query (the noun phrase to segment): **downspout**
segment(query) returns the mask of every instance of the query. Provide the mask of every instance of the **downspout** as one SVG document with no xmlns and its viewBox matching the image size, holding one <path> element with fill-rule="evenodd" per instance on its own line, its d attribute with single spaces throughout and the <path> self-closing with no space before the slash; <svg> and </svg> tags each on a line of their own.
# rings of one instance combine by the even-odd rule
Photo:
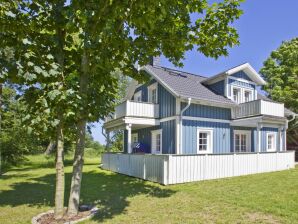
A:
<svg viewBox="0 0 298 224">
<path fill-rule="evenodd" d="M 191 98 L 188 98 L 188 102 L 185 108 L 182 109 L 179 117 L 180 129 L 180 134 L 179 149 L 179 153 L 177 154 L 181 154 L 182 150 L 182 142 L 183 138 L 182 131 L 183 130 L 182 127 L 182 123 L 183 113 L 190 107 L 191 103 Z"/>
<path fill-rule="evenodd" d="M 289 122 L 288 123 L 294 120 L 295 120 L 295 119 L 298 114 L 293 114 L 291 119 L 287 121 Z"/>
</svg>

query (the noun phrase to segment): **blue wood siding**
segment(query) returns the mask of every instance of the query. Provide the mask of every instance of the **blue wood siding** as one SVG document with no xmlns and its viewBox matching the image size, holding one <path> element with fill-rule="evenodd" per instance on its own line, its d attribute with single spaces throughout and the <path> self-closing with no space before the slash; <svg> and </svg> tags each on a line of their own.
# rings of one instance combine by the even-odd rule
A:
<svg viewBox="0 0 298 224">
<path fill-rule="evenodd" d="M 138 91 L 142 91 L 142 102 L 148 102 L 148 88 L 146 88 L 157 81 L 153 79 L 149 81 L 150 82 L 145 83 L 137 88 L 136 89 L 134 93 L 134 94 L 138 92 Z M 132 101 L 133 99 L 133 95 L 131 99 Z"/>
<path fill-rule="evenodd" d="M 196 104 L 191 104 L 189 108 L 185 111 L 183 115 L 186 116 L 198 117 L 207 118 L 222 119 L 226 120 L 230 120 L 231 118 L 231 109 L 227 108 L 216 107 L 204 105 Z M 182 109 L 187 105 L 186 103 L 182 103 L 181 105 L 181 109 Z"/>
<path fill-rule="evenodd" d="M 201 121 L 183 120 L 183 124 L 182 149 L 182 153 L 185 154 L 197 154 L 197 129 L 200 128 L 212 128 L 213 130 L 213 153 L 229 153 L 230 151 L 230 125 L 227 123 L 211 122 Z"/>
<path fill-rule="evenodd" d="M 173 116 L 175 115 L 176 105 L 176 100 L 174 96 L 165 89 L 162 85 L 158 84 L 158 96 L 159 110 L 160 118 L 169 117 L 169 116 Z"/>
<path fill-rule="evenodd" d="M 158 82 L 158 98 L 159 110 L 159 114 L 160 118 L 169 117 L 169 116 L 173 116 L 175 115 L 176 105 L 176 101 L 175 97 L 160 84 Z M 142 85 L 137 88 L 136 89 L 134 93 L 135 93 L 141 90 L 142 92 L 142 101 L 144 102 L 148 102 L 148 86 L 149 86 L 157 81 L 152 79 L 151 81 Z M 133 96 L 132 99 L 130 100 L 133 100 Z"/>
<path fill-rule="evenodd" d="M 223 95 L 225 94 L 225 90 L 224 92 L 225 86 L 225 81 L 223 80 L 218 82 L 217 82 L 208 86 L 211 90 L 218 94 Z"/>
<path fill-rule="evenodd" d="M 144 144 L 150 151 L 151 149 L 151 131 L 155 130 L 162 129 L 162 153 L 164 154 L 175 153 L 175 120 L 170 120 L 172 121 L 163 122 L 158 126 L 147 128 L 138 129 L 131 132 L 134 133 L 138 133 L 138 140 L 139 142 Z M 127 140 L 127 135 L 125 137 Z"/>
<path fill-rule="evenodd" d="M 163 154 L 174 154 L 175 152 L 175 140 L 176 124 L 176 120 L 170 120 L 172 121 L 162 122 L 160 125 L 160 126 L 162 130 L 162 150 Z"/>
<path fill-rule="evenodd" d="M 240 78 L 250 81 L 252 81 L 244 71 L 240 71 L 232 75 L 230 75 L 236 78 Z"/>
</svg>

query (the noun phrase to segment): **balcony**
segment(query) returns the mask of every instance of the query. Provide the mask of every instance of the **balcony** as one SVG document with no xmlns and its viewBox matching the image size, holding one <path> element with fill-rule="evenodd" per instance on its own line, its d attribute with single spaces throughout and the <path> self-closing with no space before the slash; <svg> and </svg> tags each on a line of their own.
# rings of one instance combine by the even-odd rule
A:
<svg viewBox="0 0 298 224">
<path fill-rule="evenodd" d="M 278 103 L 262 100 L 254 100 L 256 101 L 245 102 L 247 103 L 242 103 L 237 107 L 232 109 L 232 119 L 236 119 L 261 115 L 266 115 L 280 117 L 284 117 L 284 104 Z"/>
<path fill-rule="evenodd" d="M 115 111 L 114 113 L 107 117 L 106 116 L 105 122 L 107 122 L 118 119 L 119 118 L 127 117 L 146 118 L 158 118 L 159 116 L 159 105 L 157 104 L 150 103 L 144 102 L 126 101 L 116 106 Z"/>
</svg>

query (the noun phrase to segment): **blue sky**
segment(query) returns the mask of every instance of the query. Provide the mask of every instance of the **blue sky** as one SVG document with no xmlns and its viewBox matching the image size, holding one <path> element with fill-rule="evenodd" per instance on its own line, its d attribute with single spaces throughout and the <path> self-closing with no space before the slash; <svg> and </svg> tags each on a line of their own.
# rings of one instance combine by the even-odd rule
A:
<svg viewBox="0 0 298 224">
<path fill-rule="evenodd" d="M 270 52 L 276 49 L 282 42 L 298 36 L 298 0 L 248 0 L 241 5 L 244 13 L 233 25 L 238 31 L 240 38 L 240 45 L 233 48 L 229 51 L 229 56 L 225 57 L 221 57 L 217 60 L 205 57 L 194 50 L 186 53 L 186 57 L 182 70 L 206 76 L 211 76 L 229 68 L 243 63 L 248 61 L 258 72 L 262 66 L 263 61 L 269 56 Z M 97 122 L 92 130 L 93 138 L 103 144 L 106 143 L 101 133 L 101 124 Z M 174 66 L 163 57 L 161 59 L 161 64 L 164 66 L 173 68 Z"/>
</svg>

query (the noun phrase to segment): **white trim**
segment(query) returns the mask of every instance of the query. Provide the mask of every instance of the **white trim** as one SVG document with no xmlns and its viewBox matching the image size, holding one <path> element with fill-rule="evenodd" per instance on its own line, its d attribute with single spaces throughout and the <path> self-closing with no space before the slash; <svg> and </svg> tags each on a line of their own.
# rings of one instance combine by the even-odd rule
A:
<svg viewBox="0 0 298 224">
<path fill-rule="evenodd" d="M 175 120 L 177 116 L 172 116 L 168 117 L 162 118 L 161 117 L 160 122 L 165 122 L 173 120 Z"/>
<path fill-rule="evenodd" d="M 256 83 L 261 84 L 259 85 L 264 85 L 267 83 L 264 80 L 255 70 L 249 63 L 246 63 L 244 64 L 231 69 L 226 72 L 227 75 L 231 75 L 236 73 L 242 70 Z"/>
<path fill-rule="evenodd" d="M 229 76 L 229 78 L 233 80 L 242 82 L 250 84 L 256 85 L 256 83 L 242 78 L 232 77 L 234 76 Z"/>
<path fill-rule="evenodd" d="M 224 96 L 228 97 L 228 85 L 229 79 L 227 76 L 224 80 Z"/>
<path fill-rule="evenodd" d="M 201 127 L 197 128 L 197 154 L 212 154 L 213 152 L 213 129 L 211 128 L 199 128 Z M 200 151 L 199 148 L 200 143 L 199 142 L 199 134 L 202 133 L 207 133 L 207 150 L 205 151 Z"/>
<path fill-rule="evenodd" d="M 273 152 L 277 151 L 276 144 L 277 139 L 276 136 L 276 132 L 267 132 L 266 135 L 266 151 L 269 152 Z M 273 141 L 272 143 L 273 145 L 272 149 L 269 149 L 268 146 L 268 139 L 269 135 L 273 136 Z"/>
<path fill-rule="evenodd" d="M 127 124 L 127 123 L 136 124 L 149 125 L 156 126 L 154 125 L 159 125 L 160 123 L 161 122 L 157 119 L 151 118 L 144 118 L 130 117 L 126 117 L 122 120 Z"/>
<path fill-rule="evenodd" d="M 238 72 L 243 70 L 256 84 L 261 85 L 265 85 L 266 83 L 264 80 L 255 70 L 249 63 L 244 63 L 246 64 L 243 64 L 234 68 L 228 70 L 224 72 L 222 72 L 216 75 L 205 80 L 203 83 L 210 84 L 212 84 L 221 80 L 226 76 L 230 76 Z"/>
<path fill-rule="evenodd" d="M 183 116 L 183 120 L 187 120 L 202 121 L 214 122 L 225 123 L 231 123 L 231 120 L 216 119 L 212 118 L 195 117 L 187 116 Z"/>
<path fill-rule="evenodd" d="M 162 129 L 157 129 L 159 130 L 152 130 L 151 133 L 151 153 L 154 154 L 162 154 Z M 155 141 L 154 135 L 158 135 L 156 134 L 160 134 L 160 152 L 157 152 L 156 149 L 153 148 L 154 144 L 155 146 L 154 139 Z"/>
<path fill-rule="evenodd" d="M 128 132 L 127 139 L 127 151 L 128 153 L 132 153 L 132 149 L 131 138 L 131 124 L 127 124 L 126 127 L 125 127 Z"/>
<path fill-rule="evenodd" d="M 252 135 L 251 131 L 247 130 L 234 130 L 233 136 L 233 140 L 234 146 L 233 148 L 234 152 L 239 153 L 244 153 L 242 152 L 236 152 L 236 140 L 235 136 L 236 134 L 243 135 L 243 134 L 247 136 L 246 143 L 246 152 L 251 152 L 251 135 Z M 241 139 L 240 137 L 240 141 L 241 143 Z"/>
</svg>

